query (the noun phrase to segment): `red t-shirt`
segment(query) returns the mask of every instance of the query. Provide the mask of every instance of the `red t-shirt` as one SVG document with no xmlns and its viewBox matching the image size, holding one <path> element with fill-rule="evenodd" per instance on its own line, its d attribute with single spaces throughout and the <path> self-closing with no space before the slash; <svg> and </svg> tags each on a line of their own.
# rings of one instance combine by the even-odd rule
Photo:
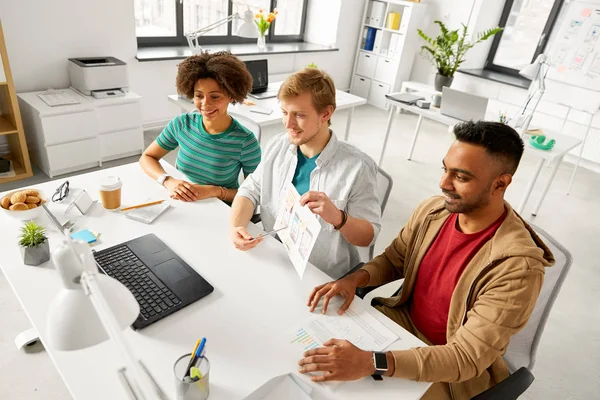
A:
<svg viewBox="0 0 600 400">
<path fill-rule="evenodd" d="M 416 328 L 435 345 L 446 345 L 446 331 L 451 298 L 457 283 L 464 270 L 473 257 L 488 240 L 492 238 L 498 228 L 502 223 L 507 214 L 506 208 L 503 215 L 487 228 L 477 233 L 467 234 L 460 232 L 457 228 L 458 214 L 454 213 L 448 217 L 442 228 L 421 262 L 417 276 L 410 306 L 410 316 Z"/>
</svg>

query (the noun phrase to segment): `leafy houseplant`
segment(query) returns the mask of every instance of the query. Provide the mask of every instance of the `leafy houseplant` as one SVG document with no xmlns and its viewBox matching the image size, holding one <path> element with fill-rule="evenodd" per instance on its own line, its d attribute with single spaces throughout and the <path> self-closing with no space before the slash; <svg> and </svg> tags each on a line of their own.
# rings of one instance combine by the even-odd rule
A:
<svg viewBox="0 0 600 400">
<path fill-rule="evenodd" d="M 258 47 L 262 50 L 265 46 L 265 35 L 271 25 L 271 23 L 275 20 L 278 13 L 277 9 L 275 9 L 271 12 L 265 17 L 262 9 L 255 15 L 255 19 L 254 21 L 257 26 L 259 32 L 259 36 L 257 42 Z"/>
<path fill-rule="evenodd" d="M 493 36 L 503 29 L 498 27 L 481 32 L 476 35 L 474 41 L 467 40 L 467 26 L 462 23 L 462 29 L 449 30 L 442 21 L 437 20 L 433 22 L 438 24 L 441 32 L 437 37 L 433 38 L 428 36 L 420 29 L 418 29 L 418 35 L 428 43 L 421 47 L 421 51 L 430 57 L 437 70 L 435 82 L 435 89 L 441 92 L 443 86 L 450 86 L 456 71 L 465 60 L 465 55 L 467 51 L 480 42 L 484 41 Z"/>
<path fill-rule="evenodd" d="M 49 244 L 45 232 L 45 228 L 32 221 L 26 223 L 21 229 L 21 234 L 19 238 L 19 243 L 24 263 L 27 265 L 37 266 L 49 260 L 50 258 Z"/>
</svg>

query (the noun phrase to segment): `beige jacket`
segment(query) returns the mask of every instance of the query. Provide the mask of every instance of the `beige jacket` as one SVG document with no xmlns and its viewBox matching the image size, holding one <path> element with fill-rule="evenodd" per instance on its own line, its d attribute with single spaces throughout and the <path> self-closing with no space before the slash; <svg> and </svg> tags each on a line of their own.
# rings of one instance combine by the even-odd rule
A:
<svg viewBox="0 0 600 400">
<path fill-rule="evenodd" d="M 506 202 L 507 216 L 493 237 L 476 254 L 465 269 L 457 284 L 450 303 L 447 328 L 447 344 L 442 346 L 431 346 L 393 352 L 395 363 L 395 376 L 419 381 L 434 382 L 449 382 L 454 400 L 467 400 L 508 377 L 507 367 L 502 357 L 506 350 L 511 337 L 525 326 L 534 307 L 543 282 L 544 267 L 554 265 L 554 256 L 533 230 Z M 401 293 L 396 297 L 376 299 L 388 307 L 397 307 L 410 301 L 420 263 L 449 215 L 441 195 L 422 202 L 398 236 L 384 252 L 363 267 L 370 275 L 368 286 L 376 286 L 401 278 L 405 278 Z"/>
</svg>

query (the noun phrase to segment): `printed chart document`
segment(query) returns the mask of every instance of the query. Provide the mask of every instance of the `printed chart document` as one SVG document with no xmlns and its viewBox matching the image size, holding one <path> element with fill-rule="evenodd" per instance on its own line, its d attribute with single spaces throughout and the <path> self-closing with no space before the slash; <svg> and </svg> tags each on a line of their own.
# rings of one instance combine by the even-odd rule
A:
<svg viewBox="0 0 600 400">
<path fill-rule="evenodd" d="M 245 400 L 280 400 L 284 399 L 289 400 L 310 400 L 312 391 L 311 387 L 305 383 L 295 375 L 291 373 L 289 373 L 271 379 L 246 397 Z"/>
<path fill-rule="evenodd" d="M 382 351 L 398 339 L 396 335 L 354 301 L 343 315 L 336 314 L 343 300 L 338 297 L 329 302 L 327 315 L 321 314 L 319 309 L 315 309 L 313 316 L 308 320 L 293 333 L 290 344 L 297 347 L 299 351 L 303 352 L 322 345 L 326 341 L 333 338 L 347 340 L 362 350 L 377 351 Z"/>
<path fill-rule="evenodd" d="M 286 248 L 288 255 L 300 277 L 302 278 L 310 255 L 321 229 L 321 225 L 316 215 L 311 212 L 307 207 L 302 207 L 299 202 L 300 196 L 293 184 L 289 182 L 285 190 L 285 194 L 278 210 L 278 214 L 273 229 L 287 228 L 278 233 L 279 236 Z"/>
</svg>

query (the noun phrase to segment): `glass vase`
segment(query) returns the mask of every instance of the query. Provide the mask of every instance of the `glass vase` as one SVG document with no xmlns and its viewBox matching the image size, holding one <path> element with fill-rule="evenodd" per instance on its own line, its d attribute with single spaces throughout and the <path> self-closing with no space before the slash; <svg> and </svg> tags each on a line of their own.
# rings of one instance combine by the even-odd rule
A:
<svg viewBox="0 0 600 400">
<path fill-rule="evenodd" d="M 265 49 L 266 47 L 265 37 L 264 33 L 259 33 L 259 35 L 257 41 L 257 47 L 261 50 Z"/>
</svg>

